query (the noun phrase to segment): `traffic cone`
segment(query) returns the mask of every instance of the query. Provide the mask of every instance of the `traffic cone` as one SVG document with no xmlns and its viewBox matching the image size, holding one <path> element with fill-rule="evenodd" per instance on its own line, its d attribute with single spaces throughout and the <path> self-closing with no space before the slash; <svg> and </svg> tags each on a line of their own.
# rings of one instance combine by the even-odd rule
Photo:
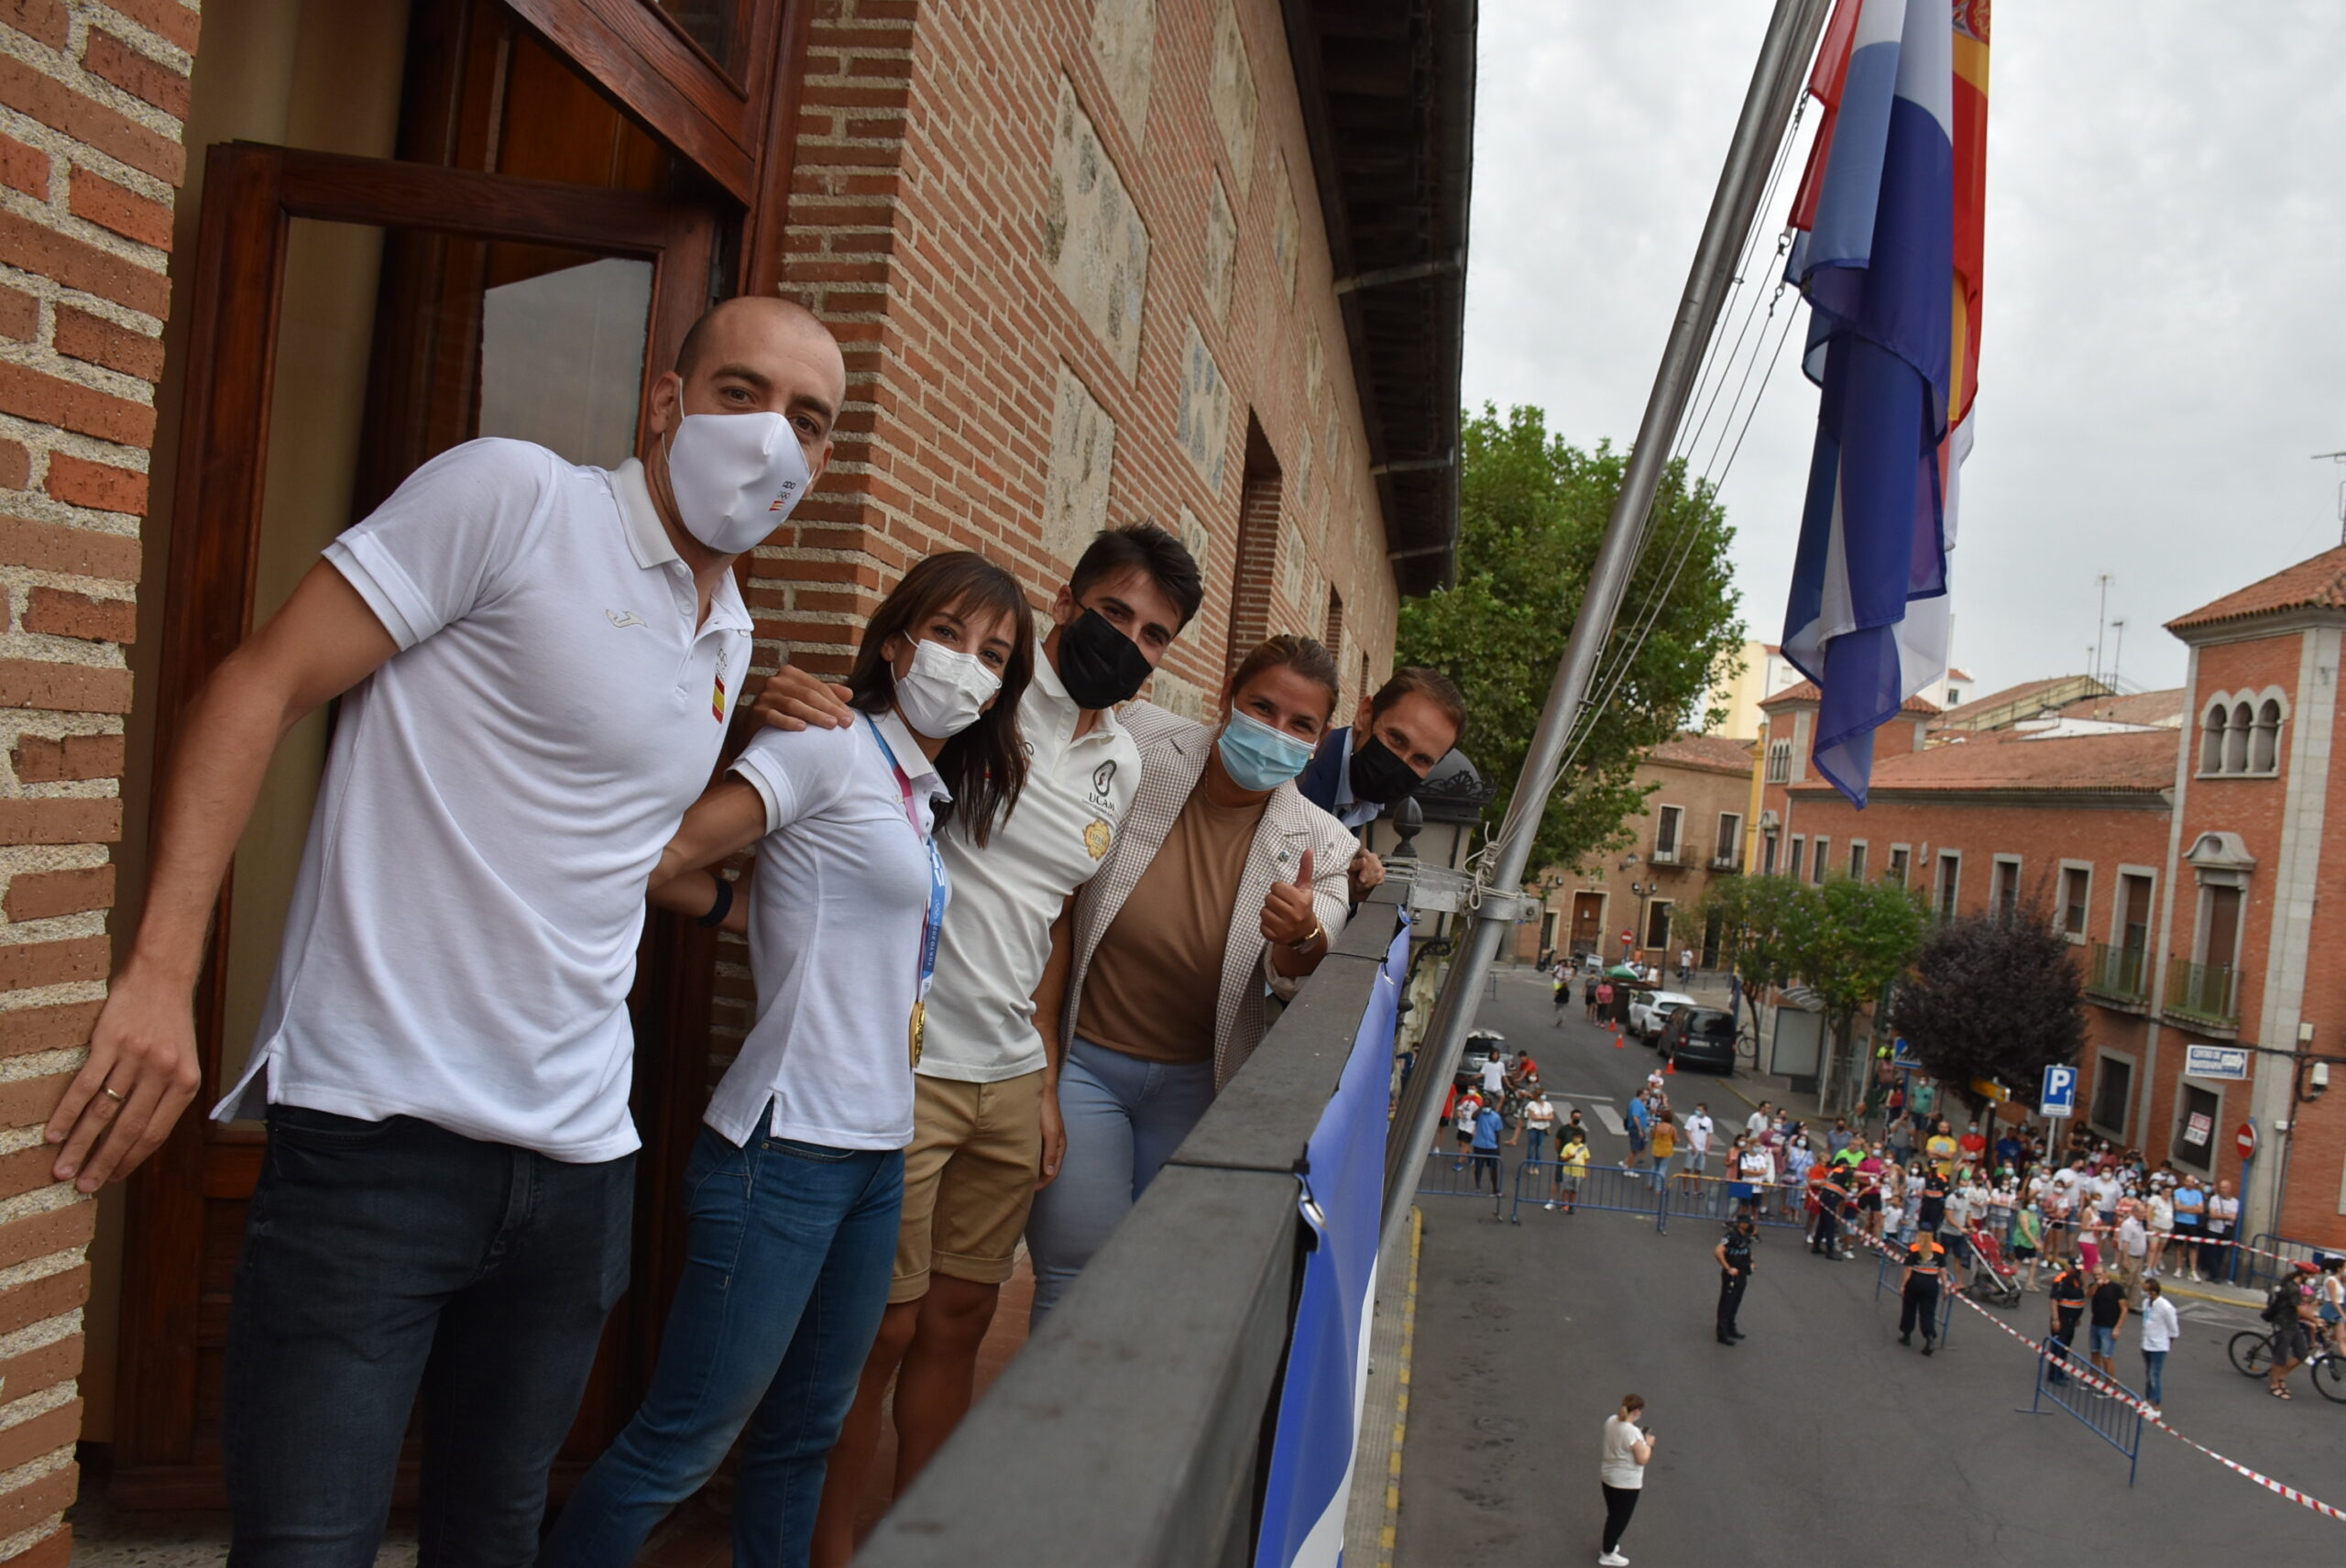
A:
<svg viewBox="0 0 2346 1568">
<path fill-rule="evenodd" d="M 1668 1061 L 1665 1069 L 1665 1076 L 1675 1075 L 1676 1070 L 1674 1057 Z"/>
<path fill-rule="evenodd" d="M 1614 1044 L 1616 1049 L 1625 1049 L 1625 1042 L 1619 1024 L 1616 1022 L 1613 1025 Z"/>
</svg>

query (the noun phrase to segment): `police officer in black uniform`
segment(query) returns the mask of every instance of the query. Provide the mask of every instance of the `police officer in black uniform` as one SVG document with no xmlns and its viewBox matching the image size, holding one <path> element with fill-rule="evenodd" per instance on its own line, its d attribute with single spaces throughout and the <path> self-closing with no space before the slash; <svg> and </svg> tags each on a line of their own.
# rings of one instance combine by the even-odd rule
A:
<svg viewBox="0 0 2346 1568">
<path fill-rule="evenodd" d="M 1918 1321 L 1924 1338 L 1924 1355 L 1935 1354 L 1941 1287 L 1947 1251 L 1934 1234 L 1925 1228 L 1908 1250 L 1902 1283 L 1902 1300 L 1899 1343 L 1911 1346 L 1911 1336 Z"/>
<path fill-rule="evenodd" d="M 1755 1229 L 1754 1222 L 1747 1214 L 1730 1224 L 1714 1254 L 1721 1267 L 1720 1290 L 1716 1312 L 1716 1334 L 1718 1343 L 1731 1346 L 1743 1336 L 1736 1325 L 1737 1315 L 1752 1269 L 1752 1245 Z"/>
<path fill-rule="evenodd" d="M 2049 1358 L 2045 1378 L 2048 1384 L 2066 1384 L 2070 1380 L 2064 1365 L 2071 1354 L 2077 1330 L 2088 1300 L 2085 1279 L 2077 1260 L 2065 1259 L 2049 1289 L 2052 1316 L 2045 1349 Z"/>
</svg>

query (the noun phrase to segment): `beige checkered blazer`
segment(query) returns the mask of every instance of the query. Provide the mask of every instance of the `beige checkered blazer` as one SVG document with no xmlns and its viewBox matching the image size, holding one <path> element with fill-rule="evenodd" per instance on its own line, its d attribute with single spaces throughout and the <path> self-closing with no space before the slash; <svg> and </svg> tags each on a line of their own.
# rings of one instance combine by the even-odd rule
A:
<svg viewBox="0 0 2346 1568">
<path fill-rule="evenodd" d="M 1332 943 L 1343 927 L 1348 909 L 1347 871 L 1358 841 L 1333 817 L 1304 799 L 1291 782 L 1271 794 L 1254 839 L 1231 918 L 1222 972 L 1213 1046 L 1217 1092 L 1249 1058 L 1264 1034 L 1264 981 L 1289 995 L 1297 982 L 1271 972 L 1260 924 L 1263 903 L 1274 880 L 1293 880 L 1304 850 L 1314 850 L 1314 905 Z M 1144 701 L 1123 708 L 1118 717 L 1139 747 L 1143 765 L 1131 812 L 1100 871 L 1079 894 L 1074 915 L 1072 963 L 1061 1037 L 1073 1039 L 1083 983 L 1095 948 L 1169 834 L 1204 770 L 1217 730 Z"/>
</svg>

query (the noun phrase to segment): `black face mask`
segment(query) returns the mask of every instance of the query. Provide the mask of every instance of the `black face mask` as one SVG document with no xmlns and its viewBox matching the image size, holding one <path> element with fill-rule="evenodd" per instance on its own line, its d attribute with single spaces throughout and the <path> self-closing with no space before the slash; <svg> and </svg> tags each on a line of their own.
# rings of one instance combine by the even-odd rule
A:
<svg viewBox="0 0 2346 1568">
<path fill-rule="evenodd" d="M 1347 775 L 1355 800 L 1387 806 L 1412 795 L 1422 781 L 1412 768 L 1380 741 L 1372 732 L 1355 740 Z"/>
<path fill-rule="evenodd" d="M 1154 667 L 1138 645 L 1095 610 L 1086 609 L 1080 618 L 1060 630 L 1058 644 L 1058 673 L 1063 685 L 1080 708 L 1103 709 L 1131 698 L 1154 673 Z"/>
</svg>

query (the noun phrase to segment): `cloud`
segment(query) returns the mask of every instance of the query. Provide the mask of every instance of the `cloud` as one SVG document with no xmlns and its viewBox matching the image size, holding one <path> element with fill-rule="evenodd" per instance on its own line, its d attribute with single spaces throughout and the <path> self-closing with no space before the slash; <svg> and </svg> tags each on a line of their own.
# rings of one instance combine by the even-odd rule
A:
<svg viewBox="0 0 2346 1568">
<path fill-rule="evenodd" d="M 2346 256 L 2346 193 L 2335 160 L 2346 139 L 2346 98 L 2334 84 L 2346 48 L 2346 7 L 2317 2 L 2219 8 L 2175 0 L 2064 0 L 2063 5 L 1997 7 L 1992 71 L 1986 294 L 1977 452 L 1966 471 L 1962 543 L 1956 560 L 1957 658 L 1985 687 L 2085 668 L 2096 629 L 2095 575 L 2112 573 L 2110 616 L 2126 619 L 2123 676 L 2144 686 L 2180 684 L 2186 653 L 2158 623 L 2339 542 L 2339 469 L 2308 456 L 2346 447 L 2346 316 L 2337 289 Z M 1464 392 L 1468 404 L 1540 404 L 1555 430 L 1580 443 L 1634 435 L 1767 20 L 1761 0 L 1488 0 L 1482 5 L 1475 181 Z M 1789 360 L 1776 373 L 1726 485 L 1746 619 L 1762 641 L 1779 633 L 1814 426 L 1815 393 Z M 1748 286 L 1765 296 L 1775 269 L 1763 266 Z M 1791 177 L 1768 217 L 1781 223 Z"/>
</svg>

